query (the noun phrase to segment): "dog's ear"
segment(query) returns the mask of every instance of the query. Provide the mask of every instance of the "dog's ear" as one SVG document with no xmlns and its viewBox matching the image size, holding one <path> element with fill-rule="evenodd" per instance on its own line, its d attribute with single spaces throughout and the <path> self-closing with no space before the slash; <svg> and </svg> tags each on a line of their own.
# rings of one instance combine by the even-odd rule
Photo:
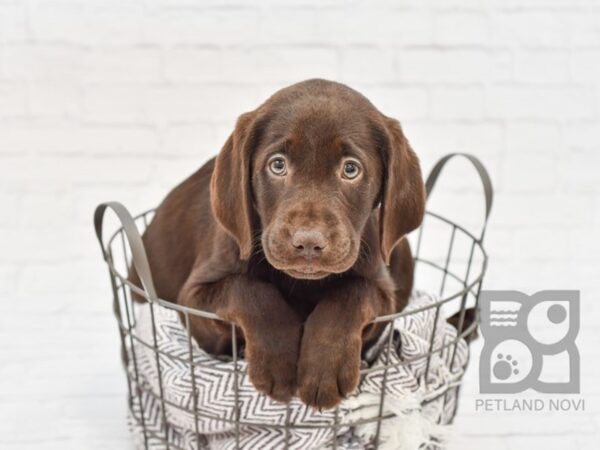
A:
<svg viewBox="0 0 600 450">
<path fill-rule="evenodd" d="M 252 234 L 253 230 L 252 223 L 251 161 L 253 150 L 257 140 L 255 122 L 255 112 L 250 112 L 242 115 L 238 118 L 235 129 L 228 139 L 217 157 L 211 180 L 210 194 L 212 211 L 218 221 L 235 240 L 239 247 L 240 259 L 245 260 L 250 257 L 253 249 Z"/>
<path fill-rule="evenodd" d="M 389 266 L 392 250 L 405 235 L 419 226 L 423 219 L 425 207 L 425 191 L 418 158 L 410 146 L 402 131 L 398 121 L 385 117 L 387 137 L 384 147 L 384 178 L 382 192 L 380 220 L 380 243 L 382 255 L 385 262 Z"/>
</svg>

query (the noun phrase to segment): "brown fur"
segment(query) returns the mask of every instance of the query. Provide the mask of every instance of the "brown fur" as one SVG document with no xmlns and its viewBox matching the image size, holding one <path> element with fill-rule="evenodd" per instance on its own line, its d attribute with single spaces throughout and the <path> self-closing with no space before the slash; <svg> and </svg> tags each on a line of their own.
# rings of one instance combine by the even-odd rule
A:
<svg viewBox="0 0 600 450">
<path fill-rule="evenodd" d="M 378 335 L 382 326 L 366 325 L 376 316 L 400 311 L 405 306 L 412 287 L 413 262 L 405 235 L 420 225 L 424 212 L 424 190 L 418 160 L 404 136 L 398 122 L 381 114 L 365 97 L 343 85 L 322 80 L 309 80 L 279 91 L 257 109 L 242 116 L 216 159 L 211 160 L 167 196 L 143 237 L 158 295 L 186 306 L 211 311 L 236 324 L 242 332 L 251 381 L 262 392 L 284 402 L 297 393 L 306 404 L 319 408 L 334 407 L 358 385 L 361 350 Z M 191 332 L 201 347 L 215 355 L 231 352 L 230 329 L 215 321 L 191 317 Z M 349 156 L 360 163 L 360 175 L 354 181 L 340 176 Z M 274 154 L 282 155 L 286 165 L 285 176 L 274 175 L 270 165 Z"/>
</svg>

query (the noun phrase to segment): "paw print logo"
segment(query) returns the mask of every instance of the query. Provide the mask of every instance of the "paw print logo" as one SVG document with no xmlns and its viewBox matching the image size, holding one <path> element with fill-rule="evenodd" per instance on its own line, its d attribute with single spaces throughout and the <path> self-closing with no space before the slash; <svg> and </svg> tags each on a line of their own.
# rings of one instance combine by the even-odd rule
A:
<svg viewBox="0 0 600 450">
<path fill-rule="evenodd" d="M 497 343 L 491 351 L 489 365 L 490 369 L 489 374 L 489 383 L 500 386 L 504 389 L 506 385 L 518 385 L 528 374 L 532 370 L 533 364 L 533 357 L 528 347 L 518 340 L 512 339 L 507 339 Z"/>
<path fill-rule="evenodd" d="M 579 329 L 579 291 L 541 291 L 531 296 L 515 291 L 482 291 L 480 299 L 481 313 L 481 329 L 484 340 L 480 361 L 480 393 L 517 393 L 530 388 L 543 393 L 579 393 L 580 379 L 579 354 L 575 342 Z M 562 376 L 545 377 L 544 366 L 556 362 L 552 359 L 567 362 L 553 365 L 564 370 Z"/>
<path fill-rule="evenodd" d="M 518 361 L 509 354 L 505 356 L 500 353 L 497 356 L 497 360 L 493 367 L 493 373 L 496 378 L 500 380 L 506 380 L 513 376 L 519 374 Z"/>
</svg>

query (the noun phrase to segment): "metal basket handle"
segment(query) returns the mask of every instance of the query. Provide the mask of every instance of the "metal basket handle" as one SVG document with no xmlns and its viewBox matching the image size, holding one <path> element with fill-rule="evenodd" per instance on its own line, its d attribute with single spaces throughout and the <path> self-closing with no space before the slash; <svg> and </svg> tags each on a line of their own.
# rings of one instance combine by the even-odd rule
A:
<svg viewBox="0 0 600 450">
<path fill-rule="evenodd" d="M 108 262 L 109 256 L 104 246 L 102 235 L 103 229 L 103 224 L 105 213 L 108 208 L 112 209 L 116 214 L 123 227 L 125 233 L 132 253 L 132 261 L 143 287 L 151 301 L 157 300 L 156 291 L 153 282 L 146 252 L 138 229 L 131 215 L 124 205 L 118 202 L 107 202 L 99 205 L 96 209 L 94 215 L 94 224 L 97 237 L 100 244 L 104 259 Z"/>
<path fill-rule="evenodd" d="M 475 168 L 483 185 L 485 200 L 485 215 L 479 242 L 483 241 L 493 201 L 493 186 L 488 172 L 485 167 L 478 158 L 470 154 L 464 153 L 452 153 L 443 157 L 434 165 L 427 178 L 425 185 L 427 199 L 430 196 L 439 176 L 447 162 L 451 159 L 457 156 L 461 156 L 467 159 Z"/>
</svg>

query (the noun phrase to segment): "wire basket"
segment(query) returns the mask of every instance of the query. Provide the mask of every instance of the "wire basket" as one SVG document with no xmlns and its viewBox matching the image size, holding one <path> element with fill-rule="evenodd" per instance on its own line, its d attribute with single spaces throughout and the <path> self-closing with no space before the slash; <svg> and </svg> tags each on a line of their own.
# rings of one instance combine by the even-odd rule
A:
<svg viewBox="0 0 600 450">
<path fill-rule="evenodd" d="M 177 312 L 189 331 L 190 316 L 199 316 L 227 323 L 231 328 L 232 341 L 236 342 L 236 326 L 209 312 L 184 307 L 160 298 L 156 295 L 140 233 L 144 231 L 153 217 L 154 209 L 132 217 L 123 205 L 114 202 L 98 205 L 94 219 L 96 232 L 109 273 L 113 296 L 113 309 L 118 325 L 121 341 L 121 356 L 127 377 L 129 413 L 131 418 L 143 433 L 142 448 L 163 448 L 177 450 L 181 448 L 170 438 L 168 418 L 165 413 L 165 406 L 172 406 L 163 393 L 163 378 L 159 356 L 178 358 L 189 367 L 193 389 L 196 393 L 197 376 L 204 369 L 193 362 L 192 355 L 192 338 L 188 330 L 189 356 L 186 360 L 158 348 L 155 317 L 158 308 L 166 308 Z M 493 192 L 489 175 L 480 161 L 471 155 L 456 153 L 447 155 L 437 162 L 426 180 L 426 189 L 428 198 L 444 166 L 453 156 L 462 156 L 473 164 L 483 184 L 485 200 L 485 214 L 481 232 L 477 237 L 462 226 L 440 215 L 427 211 L 422 227 L 416 232 L 415 257 L 415 283 L 433 290 L 437 288 L 439 300 L 425 307 L 376 318 L 373 322 L 389 323 L 403 316 L 422 313 L 426 310 L 434 310 L 435 319 L 427 351 L 418 357 L 426 364 L 424 377 L 427 381 L 432 355 L 445 351 L 451 353 L 450 369 L 458 381 L 424 402 L 440 401 L 445 409 L 449 391 L 454 390 L 455 399 L 448 422 L 452 421 L 456 411 L 460 383 L 469 359 L 454 368 L 458 342 L 471 336 L 477 329 L 479 296 L 487 264 L 487 255 L 482 244 L 492 204 Z M 162 406 L 162 419 L 165 426 L 161 431 L 150 429 L 142 400 L 142 394 L 147 387 L 140 383 L 136 352 L 142 346 L 155 353 L 159 391 L 157 399 Z M 235 433 L 235 448 L 241 448 L 239 440 L 240 431 L 244 426 L 278 427 L 285 437 L 283 448 L 289 448 L 290 433 L 297 427 L 311 427 L 295 423 L 287 409 L 285 423 L 281 424 L 248 422 L 240 412 L 238 388 L 238 378 L 244 375 L 237 362 L 241 360 L 233 344 L 234 403 L 231 419 L 214 419 L 228 421 Z M 395 415 L 385 410 L 386 394 L 386 379 L 389 371 L 407 361 L 396 364 L 385 364 L 376 368 L 362 368 L 361 374 L 376 370 L 384 373 L 377 414 L 360 420 L 360 424 L 372 424 L 376 427 L 375 436 L 368 448 L 379 448 L 381 424 Z M 132 292 L 148 300 L 152 324 L 152 340 L 148 342 L 140 338 L 136 332 L 136 309 L 140 307 L 132 298 Z M 448 317 L 453 316 L 457 334 L 455 339 L 434 348 L 435 327 L 439 316 Z M 337 408 L 330 422 L 317 426 L 330 429 L 333 436 L 329 448 L 338 448 L 336 436 L 340 429 L 359 425 L 357 421 L 345 423 L 340 420 Z M 103 239 L 103 225 L 105 213 L 110 207 L 121 222 L 105 243 Z M 197 421 L 202 415 L 202 405 L 198 405 L 194 394 L 194 402 L 186 409 Z M 135 266 L 143 287 L 134 286 L 128 279 L 131 264 Z M 427 245 L 426 235 L 431 227 L 437 235 L 434 245 Z M 195 436 L 197 449 L 204 448 L 203 440 L 196 424 Z M 440 245 L 439 233 L 447 233 L 448 239 L 445 245 Z M 392 340 L 389 338 L 382 351 L 389 355 Z M 466 316 L 468 310 L 475 312 L 474 319 L 468 320 Z M 465 251 L 459 252 L 459 241 Z M 290 407 L 281 403 L 283 409 Z"/>
</svg>

